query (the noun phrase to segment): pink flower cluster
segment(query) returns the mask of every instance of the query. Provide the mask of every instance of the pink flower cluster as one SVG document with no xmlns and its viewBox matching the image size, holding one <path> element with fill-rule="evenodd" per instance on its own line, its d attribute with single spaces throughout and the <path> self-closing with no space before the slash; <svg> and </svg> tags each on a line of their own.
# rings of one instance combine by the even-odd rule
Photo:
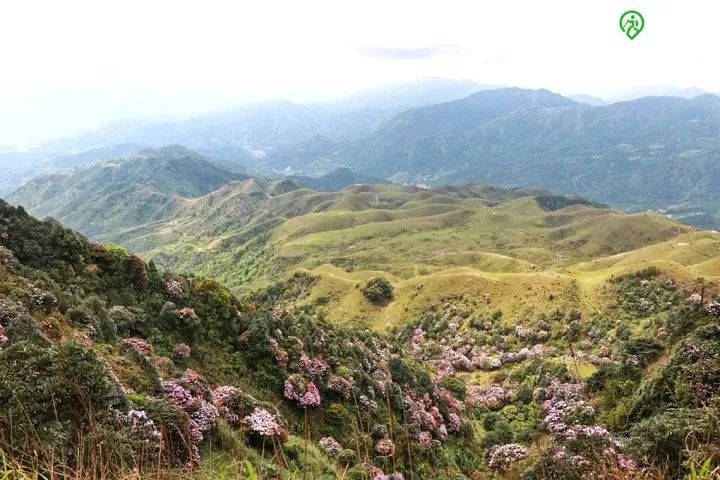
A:
<svg viewBox="0 0 720 480">
<path fill-rule="evenodd" d="M 148 341 L 144 339 L 138 338 L 128 338 L 123 340 L 122 345 L 125 348 L 131 348 L 136 350 L 140 353 L 145 356 L 150 356 L 153 352 L 153 348 L 152 344 Z"/>
<path fill-rule="evenodd" d="M 466 403 L 471 408 L 481 405 L 491 410 L 495 410 L 503 406 L 511 397 L 511 392 L 507 391 L 500 386 L 494 384 L 486 387 L 476 386 L 469 386 L 467 390 Z"/>
<path fill-rule="evenodd" d="M 447 427 L 444 422 L 444 419 L 438 407 L 432 400 L 428 394 L 424 394 L 422 398 L 417 399 L 411 392 L 405 395 L 404 401 L 406 412 L 406 422 L 411 431 L 420 432 L 424 431 L 431 433 L 442 442 L 447 438 Z"/>
<path fill-rule="evenodd" d="M 274 338 L 270 338 L 270 348 L 274 355 L 276 360 L 281 367 L 286 368 L 289 360 L 289 356 L 287 351 L 280 347 L 278 341 Z"/>
<path fill-rule="evenodd" d="M 195 405 L 196 401 L 191 392 L 175 380 L 162 380 L 161 385 L 162 389 L 166 398 L 171 401 L 172 404 L 183 410 L 189 409 Z"/>
<path fill-rule="evenodd" d="M 538 398 L 547 398 L 543 403 L 543 409 L 546 414 L 543 424 L 551 436 L 555 450 L 554 458 L 559 461 L 566 461 L 577 470 L 600 468 L 596 465 L 597 461 L 611 457 L 613 464 L 622 465 L 629 469 L 635 468 L 633 461 L 623 456 L 619 451 L 621 445 L 607 429 L 589 424 L 595 413 L 594 408 L 582 398 L 582 384 L 576 383 L 563 383 L 555 380 L 545 389 L 540 389 L 535 393 Z"/>
<path fill-rule="evenodd" d="M 416 353 L 420 351 L 422 347 L 422 345 L 425 341 L 426 333 L 422 328 L 418 327 L 414 331 L 411 340 L 411 346 L 412 350 Z"/>
<path fill-rule="evenodd" d="M 433 441 L 432 436 L 429 432 L 425 431 L 419 431 L 416 436 L 418 442 L 420 446 L 423 451 L 428 451 L 432 446 Z"/>
<path fill-rule="evenodd" d="M 188 414 L 190 419 L 189 423 L 190 447 L 194 458 L 198 459 L 200 446 L 207 436 L 217 425 L 219 414 L 214 405 L 208 401 L 210 394 L 199 375 L 191 371 L 187 371 L 180 380 L 165 380 L 160 383 L 164 396 L 174 405 Z"/>
<path fill-rule="evenodd" d="M 128 418 L 133 436 L 137 438 L 144 443 L 149 444 L 156 444 L 160 441 L 161 435 L 160 431 L 156 427 L 152 419 L 150 419 L 144 410 L 137 410 L 131 409 L 128 413 Z"/>
<path fill-rule="evenodd" d="M 177 359 L 184 360 L 189 358 L 191 353 L 191 347 L 184 343 L 178 343 L 173 349 L 173 357 Z"/>
<path fill-rule="evenodd" d="M 403 474 L 399 472 L 395 472 L 391 474 L 384 474 L 381 470 L 377 469 L 372 473 L 372 480 L 404 480 Z"/>
<path fill-rule="evenodd" d="M 489 451 L 487 463 L 489 468 L 496 471 L 502 471 L 506 470 L 514 463 L 527 457 L 528 451 L 526 447 L 518 444 L 511 443 L 494 447 Z"/>
<path fill-rule="evenodd" d="M 231 386 L 219 386 L 212 391 L 213 400 L 220 416 L 233 426 L 238 426 L 241 420 L 238 414 L 233 411 L 233 402 L 235 397 L 240 394 L 240 390 L 238 388 Z"/>
<path fill-rule="evenodd" d="M 189 327 L 193 327 L 199 325 L 199 318 L 193 309 L 189 307 L 185 307 L 178 311 L 178 317 L 185 325 Z"/>
<path fill-rule="evenodd" d="M 199 374 L 191 370 L 186 370 L 181 377 L 181 382 L 197 396 L 210 400 L 210 394 L 211 392 L 209 386 Z"/>
<path fill-rule="evenodd" d="M 322 358 L 318 357 L 311 359 L 305 354 L 303 354 L 300 359 L 299 365 L 302 372 L 307 378 L 316 380 L 322 377 L 328 369 L 328 365 Z"/>
<path fill-rule="evenodd" d="M 191 448 L 196 459 L 199 455 L 199 448 L 202 443 L 210 432 L 217 426 L 218 413 L 215 407 L 203 398 L 199 399 L 200 405 L 197 409 L 191 412 L 189 426 L 192 443 Z"/>
<path fill-rule="evenodd" d="M 175 296 L 182 296 L 184 293 L 181 285 L 178 281 L 170 280 L 165 283 L 165 289 L 168 294 Z"/>
<path fill-rule="evenodd" d="M 340 376 L 332 374 L 327 383 L 327 388 L 340 394 L 346 400 L 350 398 L 352 390 L 352 381 Z"/>
<path fill-rule="evenodd" d="M 284 387 L 284 395 L 286 399 L 297 401 L 301 407 L 315 407 L 320 405 L 321 401 L 320 392 L 312 381 L 308 382 L 303 376 L 296 374 L 292 374 L 286 381 Z"/>
<path fill-rule="evenodd" d="M 385 457 L 389 457 L 395 455 L 395 446 L 393 442 L 389 439 L 385 438 L 378 441 L 375 448 L 377 453 L 381 456 Z"/>
<path fill-rule="evenodd" d="M 324 437 L 319 440 L 319 446 L 325 453 L 331 457 L 335 457 L 342 451 L 342 447 L 340 443 L 336 441 L 333 437 Z"/>
<path fill-rule="evenodd" d="M 274 416 L 265 409 L 256 407 L 251 414 L 244 419 L 245 423 L 251 431 L 259 435 L 268 437 L 280 435 L 281 429 L 280 425 Z"/>
<path fill-rule="evenodd" d="M 0 347 L 1 347 L 8 341 L 8 337 L 5 334 L 5 329 L 1 324 L 0 326 Z"/>
</svg>

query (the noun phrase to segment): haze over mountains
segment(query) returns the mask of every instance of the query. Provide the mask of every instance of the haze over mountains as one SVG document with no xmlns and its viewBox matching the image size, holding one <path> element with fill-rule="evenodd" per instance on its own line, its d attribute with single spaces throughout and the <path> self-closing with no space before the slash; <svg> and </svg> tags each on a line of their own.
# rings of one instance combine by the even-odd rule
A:
<svg viewBox="0 0 720 480">
<path fill-rule="evenodd" d="M 322 185 L 309 179 L 335 173 L 337 169 L 361 183 L 391 182 L 432 186 L 480 181 L 506 186 L 540 186 L 561 194 L 577 194 L 615 206 L 632 210 L 661 209 L 695 226 L 715 227 L 719 226 L 720 183 L 715 165 L 720 145 L 720 99 L 708 94 L 688 98 L 672 97 L 651 97 L 605 105 L 600 100 L 576 95 L 575 100 L 543 90 L 497 89 L 469 82 L 428 79 L 414 84 L 370 91 L 338 102 L 305 106 L 283 101 L 254 105 L 170 122 L 118 124 L 76 138 L 55 142 L 32 152 L 7 152 L 0 155 L 0 165 L 5 173 L 0 181 L 0 194 L 7 194 L 36 175 L 71 171 L 99 161 L 124 158 L 147 148 L 178 144 L 194 150 L 228 170 L 258 177 L 276 178 L 290 174 L 306 185 L 332 190 L 351 183 L 349 179 Z M 676 91 L 678 95 L 691 96 L 699 91 Z"/>
</svg>

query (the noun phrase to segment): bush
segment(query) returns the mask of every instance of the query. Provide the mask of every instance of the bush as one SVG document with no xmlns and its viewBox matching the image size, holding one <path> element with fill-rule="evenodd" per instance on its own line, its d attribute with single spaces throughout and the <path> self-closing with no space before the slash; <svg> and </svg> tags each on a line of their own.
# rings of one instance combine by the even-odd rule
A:
<svg viewBox="0 0 720 480">
<path fill-rule="evenodd" d="M 623 348 L 623 353 L 627 356 L 636 358 L 641 367 L 645 367 L 660 357 L 664 349 L 664 345 L 660 342 L 652 338 L 635 338 L 626 342 Z"/>
<path fill-rule="evenodd" d="M 687 451 L 686 446 L 698 442 L 704 442 L 711 445 L 720 442 L 720 411 L 711 407 L 701 409 L 675 409 L 664 412 L 637 423 L 631 427 L 628 445 L 639 458 L 644 458 L 649 463 L 659 465 L 668 463 L 672 473 L 677 474 L 686 458 Z"/>
<path fill-rule="evenodd" d="M 393 298 L 394 294 L 394 289 L 390 283 L 385 279 L 381 277 L 374 277 L 367 281 L 362 290 L 363 295 L 369 300 L 374 303 L 383 303 Z"/>
<path fill-rule="evenodd" d="M 6 367 L 0 379 L 0 443 L 26 449 L 26 453 L 34 449 L 41 451 L 50 443 L 57 447 L 59 451 L 72 452 L 72 443 L 100 425 L 110 425 L 115 421 L 111 412 L 127 410 L 128 402 L 118 385 L 111 379 L 107 366 L 92 352 L 75 343 L 64 343 L 57 349 L 20 341 L 0 351 L 0 363 Z"/>
</svg>

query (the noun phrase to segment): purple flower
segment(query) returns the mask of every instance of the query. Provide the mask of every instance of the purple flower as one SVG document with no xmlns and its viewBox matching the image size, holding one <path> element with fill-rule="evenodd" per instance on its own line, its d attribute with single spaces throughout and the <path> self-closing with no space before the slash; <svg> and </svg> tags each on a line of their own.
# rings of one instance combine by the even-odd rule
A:
<svg viewBox="0 0 720 480">
<path fill-rule="evenodd" d="M 307 378 L 314 379 L 319 379 L 328 369 L 328 365 L 321 357 L 316 357 L 313 361 L 305 354 L 303 354 L 300 359 L 300 368 Z"/>
<path fill-rule="evenodd" d="M 284 395 L 286 399 L 297 401 L 300 406 L 305 407 L 312 407 L 319 406 L 321 402 L 320 392 L 319 391 L 313 382 L 308 382 L 303 376 L 296 374 L 292 374 L 286 381 L 284 387 Z"/>
<path fill-rule="evenodd" d="M 152 344 L 148 341 L 144 339 L 138 338 L 128 338 L 122 341 L 123 348 L 130 349 L 134 349 L 141 354 L 145 356 L 150 356 L 153 352 L 153 348 Z"/>
<path fill-rule="evenodd" d="M 422 431 L 417 434 L 417 439 L 420 446 L 422 450 L 427 451 L 431 448 L 432 444 L 432 437 L 430 433 L 426 431 Z"/>
<path fill-rule="evenodd" d="M 158 442 L 161 436 L 160 432 L 156 427 L 152 419 L 150 419 L 144 410 L 137 410 L 131 409 L 128 413 L 128 418 L 131 430 L 133 435 L 146 443 L 154 443 Z"/>
<path fill-rule="evenodd" d="M 334 457 L 338 455 L 342 451 L 342 447 L 340 443 L 336 441 L 333 437 L 324 437 L 320 439 L 319 444 L 320 448 L 328 454 L 329 456 Z"/>
<path fill-rule="evenodd" d="M 328 381 L 327 386 L 328 389 L 339 393 L 346 399 L 349 399 L 351 395 L 352 385 L 352 381 L 346 379 L 340 376 L 336 375 L 331 375 Z"/>
<path fill-rule="evenodd" d="M 191 347 L 184 343 L 178 343 L 173 349 L 173 357 L 180 360 L 184 360 L 190 357 L 191 351 Z"/>
<path fill-rule="evenodd" d="M 375 449 L 380 456 L 387 457 L 395 455 L 395 446 L 393 442 L 389 439 L 382 439 L 377 442 Z"/>
<path fill-rule="evenodd" d="M 236 426 L 239 425 L 241 419 L 238 414 L 233 411 L 233 401 L 236 396 L 240 394 L 240 390 L 238 388 L 230 386 L 220 386 L 212 391 L 212 397 L 219 414 L 223 418 L 229 423 Z"/>
<path fill-rule="evenodd" d="M 165 289 L 168 294 L 176 296 L 183 296 L 183 290 L 181 285 L 178 281 L 172 280 L 168 280 L 165 285 Z"/>
<path fill-rule="evenodd" d="M 319 391 L 313 382 L 308 382 L 305 393 L 298 399 L 299 404 L 304 407 L 315 407 L 320 405 L 321 401 L 320 393 Z"/>
<path fill-rule="evenodd" d="M 504 444 L 506 445 L 497 446 L 491 449 L 488 455 L 488 465 L 492 470 L 501 471 L 508 469 L 512 464 L 522 459 L 527 457 L 528 452 L 526 447 L 518 444 Z"/>
<path fill-rule="evenodd" d="M 169 399 L 175 406 L 183 410 L 185 410 L 194 405 L 196 401 L 190 392 L 176 381 L 174 380 L 163 380 L 161 384 L 165 397 Z"/>
<path fill-rule="evenodd" d="M 256 407 L 251 414 L 244 419 L 245 422 L 250 430 L 259 435 L 268 437 L 275 436 L 280 434 L 280 426 L 275 417 L 266 410 L 262 408 Z"/>
</svg>

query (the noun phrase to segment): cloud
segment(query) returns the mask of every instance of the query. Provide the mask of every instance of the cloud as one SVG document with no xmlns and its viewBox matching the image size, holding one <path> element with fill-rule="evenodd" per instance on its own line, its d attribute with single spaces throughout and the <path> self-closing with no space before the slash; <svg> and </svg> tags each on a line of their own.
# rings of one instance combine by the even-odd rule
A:
<svg viewBox="0 0 720 480">
<path fill-rule="evenodd" d="M 425 60 L 440 56 L 449 55 L 465 55 L 469 54 L 469 50 L 460 46 L 452 45 L 429 45 L 431 46 L 409 47 L 391 47 L 365 46 L 357 47 L 360 53 L 367 57 L 376 59 L 389 60 Z"/>
</svg>

